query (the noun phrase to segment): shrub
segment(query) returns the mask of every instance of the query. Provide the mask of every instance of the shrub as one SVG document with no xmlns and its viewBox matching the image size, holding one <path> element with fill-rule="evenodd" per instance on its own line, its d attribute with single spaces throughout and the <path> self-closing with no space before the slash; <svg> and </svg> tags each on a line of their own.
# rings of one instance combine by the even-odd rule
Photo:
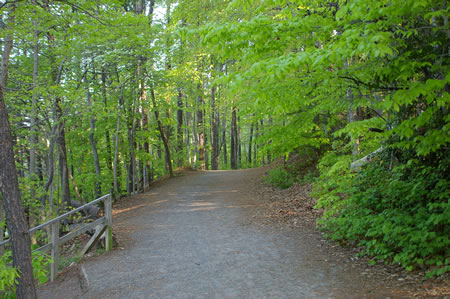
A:
<svg viewBox="0 0 450 299">
<path fill-rule="evenodd" d="M 432 266 L 429 275 L 441 274 L 447 272 L 450 267 L 450 183 L 447 178 L 448 172 L 448 160 L 440 160 L 435 167 L 420 164 L 414 160 L 390 170 L 382 160 L 368 165 L 357 174 L 352 174 L 345 166 L 340 175 L 330 173 L 340 159 L 335 159 L 336 163 L 330 163 L 323 170 L 322 179 L 315 184 L 315 195 L 319 196 L 317 207 L 326 209 L 324 215 L 318 222 L 319 227 L 325 231 L 332 239 L 344 242 L 353 241 L 364 249 L 363 253 L 374 257 L 379 260 L 399 263 L 408 270 L 412 270 L 415 266 L 422 265 Z M 330 157 L 325 157 L 324 161 L 330 161 Z"/>
<path fill-rule="evenodd" d="M 4 298 L 15 298 L 15 283 L 19 275 L 17 269 L 11 266 L 12 264 L 12 253 L 10 250 L 6 250 L 4 254 L 0 258 L 0 295 Z M 38 280 L 41 284 L 47 282 L 48 264 L 52 262 L 48 255 L 44 254 L 40 252 L 33 252 L 32 255 L 32 262 L 34 278 Z"/>
<path fill-rule="evenodd" d="M 294 184 L 294 177 L 285 169 L 281 167 L 277 167 L 269 171 L 267 175 L 263 178 L 265 183 L 277 188 L 286 189 L 290 187 Z"/>
</svg>

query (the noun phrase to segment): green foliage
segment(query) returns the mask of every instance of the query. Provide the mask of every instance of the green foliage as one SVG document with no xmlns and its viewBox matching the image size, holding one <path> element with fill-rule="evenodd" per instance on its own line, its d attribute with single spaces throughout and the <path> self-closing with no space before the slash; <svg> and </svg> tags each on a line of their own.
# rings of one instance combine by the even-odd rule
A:
<svg viewBox="0 0 450 299">
<path fill-rule="evenodd" d="M 316 194 L 319 198 L 317 206 L 325 209 L 325 214 L 318 224 L 332 239 L 340 241 L 352 241 L 365 249 L 363 253 L 381 260 L 400 264 L 408 270 L 412 270 L 417 265 L 433 266 L 431 274 L 441 274 L 449 270 L 450 226 L 450 184 L 447 178 L 449 162 L 448 158 L 437 162 L 434 166 L 422 166 L 415 163 L 397 167 L 391 171 L 383 160 L 370 164 L 355 175 L 345 171 L 342 176 L 336 176 L 331 173 L 336 164 L 328 164 L 320 180 L 316 185 Z M 327 159 L 322 159 L 323 165 Z"/>
<path fill-rule="evenodd" d="M 47 282 L 48 278 L 48 265 L 52 263 L 52 259 L 48 255 L 43 253 L 39 251 L 32 253 L 32 260 L 33 272 L 34 278 L 38 280 L 41 284 Z"/>
<path fill-rule="evenodd" d="M 249 1 L 235 0 L 226 8 L 230 16 L 227 20 L 211 22 L 196 31 L 210 51 L 225 61 L 235 60 L 227 75 L 215 80 L 221 84 L 227 84 L 230 94 L 239 99 L 240 107 L 257 120 L 269 115 L 271 122 L 257 141 L 264 151 L 278 156 L 293 152 L 306 146 L 314 148 L 323 153 L 319 165 L 320 177 L 315 183 L 315 194 L 319 199 L 317 207 L 326 210 L 319 224 L 332 238 L 364 247 L 366 253 L 383 260 L 401 264 L 409 270 L 416 265 L 427 263 L 438 268 L 433 273 L 441 273 L 448 270 L 449 245 L 448 170 L 449 119 L 450 99 L 448 88 L 450 82 L 448 48 L 448 5 L 441 1 L 395 0 L 391 1 L 351 0 L 332 5 L 325 1 Z M 376 162 L 372 161 L 357 173 L 350 171 L 350 163 L 381 148 L 385 148 Z M 291 185 L 291 177 L 286 169 L 275 169 L 265 178 L 268 183 L 275 185 Z"/>
<path fill-rule="evenodd" d="M 4 296 L 4 298 L 15 298 L 15 284 L 17 280 L 20 275 L 16 268 L 12 267 L 12 253 L 10 250 L 6 250 L 0 258 L 0 295 Z M 48 271 L 48 266 L 51 262 L 49 256 L 40 252 L 34 252 L 32 255 L 33 277 L 41 283 L 45 283 L 48 279 L 47 275 Z"/>
<path fill-rule="evenodd" d="M 0 258 L 0 295 L 2 295 L 6 298 L 15 298 L 15 282 L 19 275 L 18 271 L 14 268 L 10 266 L 12 260 L 11 251 L 6 251 Z"/>
<path fill-rule="evenodd" d="M 268 172 L 268 173 L 263 179 L 263 181 L 267 184 L 269 184 L 275 187 L 283 189 L 286 189 L 290 187 L 294 184 L 295 180 L 291 173 L 290 173 L 285 169 L 281 167 L 277 167 L 272 169 Z"/>
</svg>

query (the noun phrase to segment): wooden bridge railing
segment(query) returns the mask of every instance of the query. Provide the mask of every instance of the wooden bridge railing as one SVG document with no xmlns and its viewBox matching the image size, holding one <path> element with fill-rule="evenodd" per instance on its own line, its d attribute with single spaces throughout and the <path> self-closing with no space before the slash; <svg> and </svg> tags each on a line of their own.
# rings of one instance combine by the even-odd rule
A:
<svg viewBox="0 0 450 299">
<path fill-rule="evenodd" d="M 50 279 L 52 282 L 56 278 L 58 267 L 59 245 L 80 235 L 87 231 L 95 228 L 95 232 L 94 234 L 80 253 L 82 257 L 98 240 L 105 232 L 105 249 L 108 251 L 112 249 L 112 199 L 111 194 L 108 194 L 68 212 L 54 218 L 29 230 L 30 235 L 44 227 L 51 226 L 51 241 L 45 245 L 37 249 L 33 250 L 33 252 L 38 251 L 47 252 L 50 248 L 53 262 L 51 265 L 50 274 Z M 60 221 L 92 205 L 99 203 L 99 202 L 104 201 L 104 216 L 90 223 L 85 224 L 63 236 L 59 237 L 59 229 Z M 0 247 L 5 245 L 11 241 L 8 239 L 0 242 Z"/>
</svg>

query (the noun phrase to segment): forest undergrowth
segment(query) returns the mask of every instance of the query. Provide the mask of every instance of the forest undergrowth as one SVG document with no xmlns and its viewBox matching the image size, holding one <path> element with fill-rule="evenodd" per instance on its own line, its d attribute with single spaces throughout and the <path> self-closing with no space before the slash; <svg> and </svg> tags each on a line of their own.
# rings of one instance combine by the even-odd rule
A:
<svg viewBox="0 0 450 299">
<path fill-rule="evenodd" d="M 271 168 L 262 179 L 265 184 L 272 187 L 273 210 L 271 216 L 282 219 L 295 226 L 299 221 L 299 209 L 315 211 L 301 216 L 311 219 L 325 237 L 337 242 L 343 246 L 357 249 L 358 256 L 365 256 L 369 265 L 381 264 L 401 266 L 405 271 L 419 274 L 422 278 L 440 277 L 448 280 L 449 260 L 448 221 L 449 217 L 448 196 L 449 184 L 446 178 L 448 171 L 448 160 L 441 161 L 434 167 L 425 167 L 412 163 L 390 170 L 383 152 L 372 158 L 371 163 L 355 170 L 343 167 L 333 154 L 328 153 L 317 159 L 318 155 L 311 155 L 311 151 L 303 151 L 302 155 L 295 155 L 286 162 L 281 161 Z"/>
</svg>

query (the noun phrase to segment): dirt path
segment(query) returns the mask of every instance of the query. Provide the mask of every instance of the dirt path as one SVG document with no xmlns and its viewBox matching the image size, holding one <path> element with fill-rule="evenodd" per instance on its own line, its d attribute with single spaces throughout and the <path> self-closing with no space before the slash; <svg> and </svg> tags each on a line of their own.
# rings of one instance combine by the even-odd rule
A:
<svg viewBox="0 0 450 299">
<path fill-rule="evenodd" d="M 260 225 L 253 220 L 250 211 L 259 204 L 250 191 L 256 179 L 262 173 L 261 169 L 234 171 L 189 172 L 182 176 L 156 185 L 150 192 L 127 199 L 114 210 L 114 231 L 118 237 L 122 248 L 88 260 L 83 264 L 89 280 L 89 289 L 85 294 L 81 290 L 75 269 L 61 276 L 58 281 L 41 288 L 38 293 L 40 298 L 325 298 L 397 297 L 383 281 L 361 275 L 361 271 L 329 256 L 321 250 L 322 245 L 313 229 L 293 230 L 282 230 Z"/>
</svg>

